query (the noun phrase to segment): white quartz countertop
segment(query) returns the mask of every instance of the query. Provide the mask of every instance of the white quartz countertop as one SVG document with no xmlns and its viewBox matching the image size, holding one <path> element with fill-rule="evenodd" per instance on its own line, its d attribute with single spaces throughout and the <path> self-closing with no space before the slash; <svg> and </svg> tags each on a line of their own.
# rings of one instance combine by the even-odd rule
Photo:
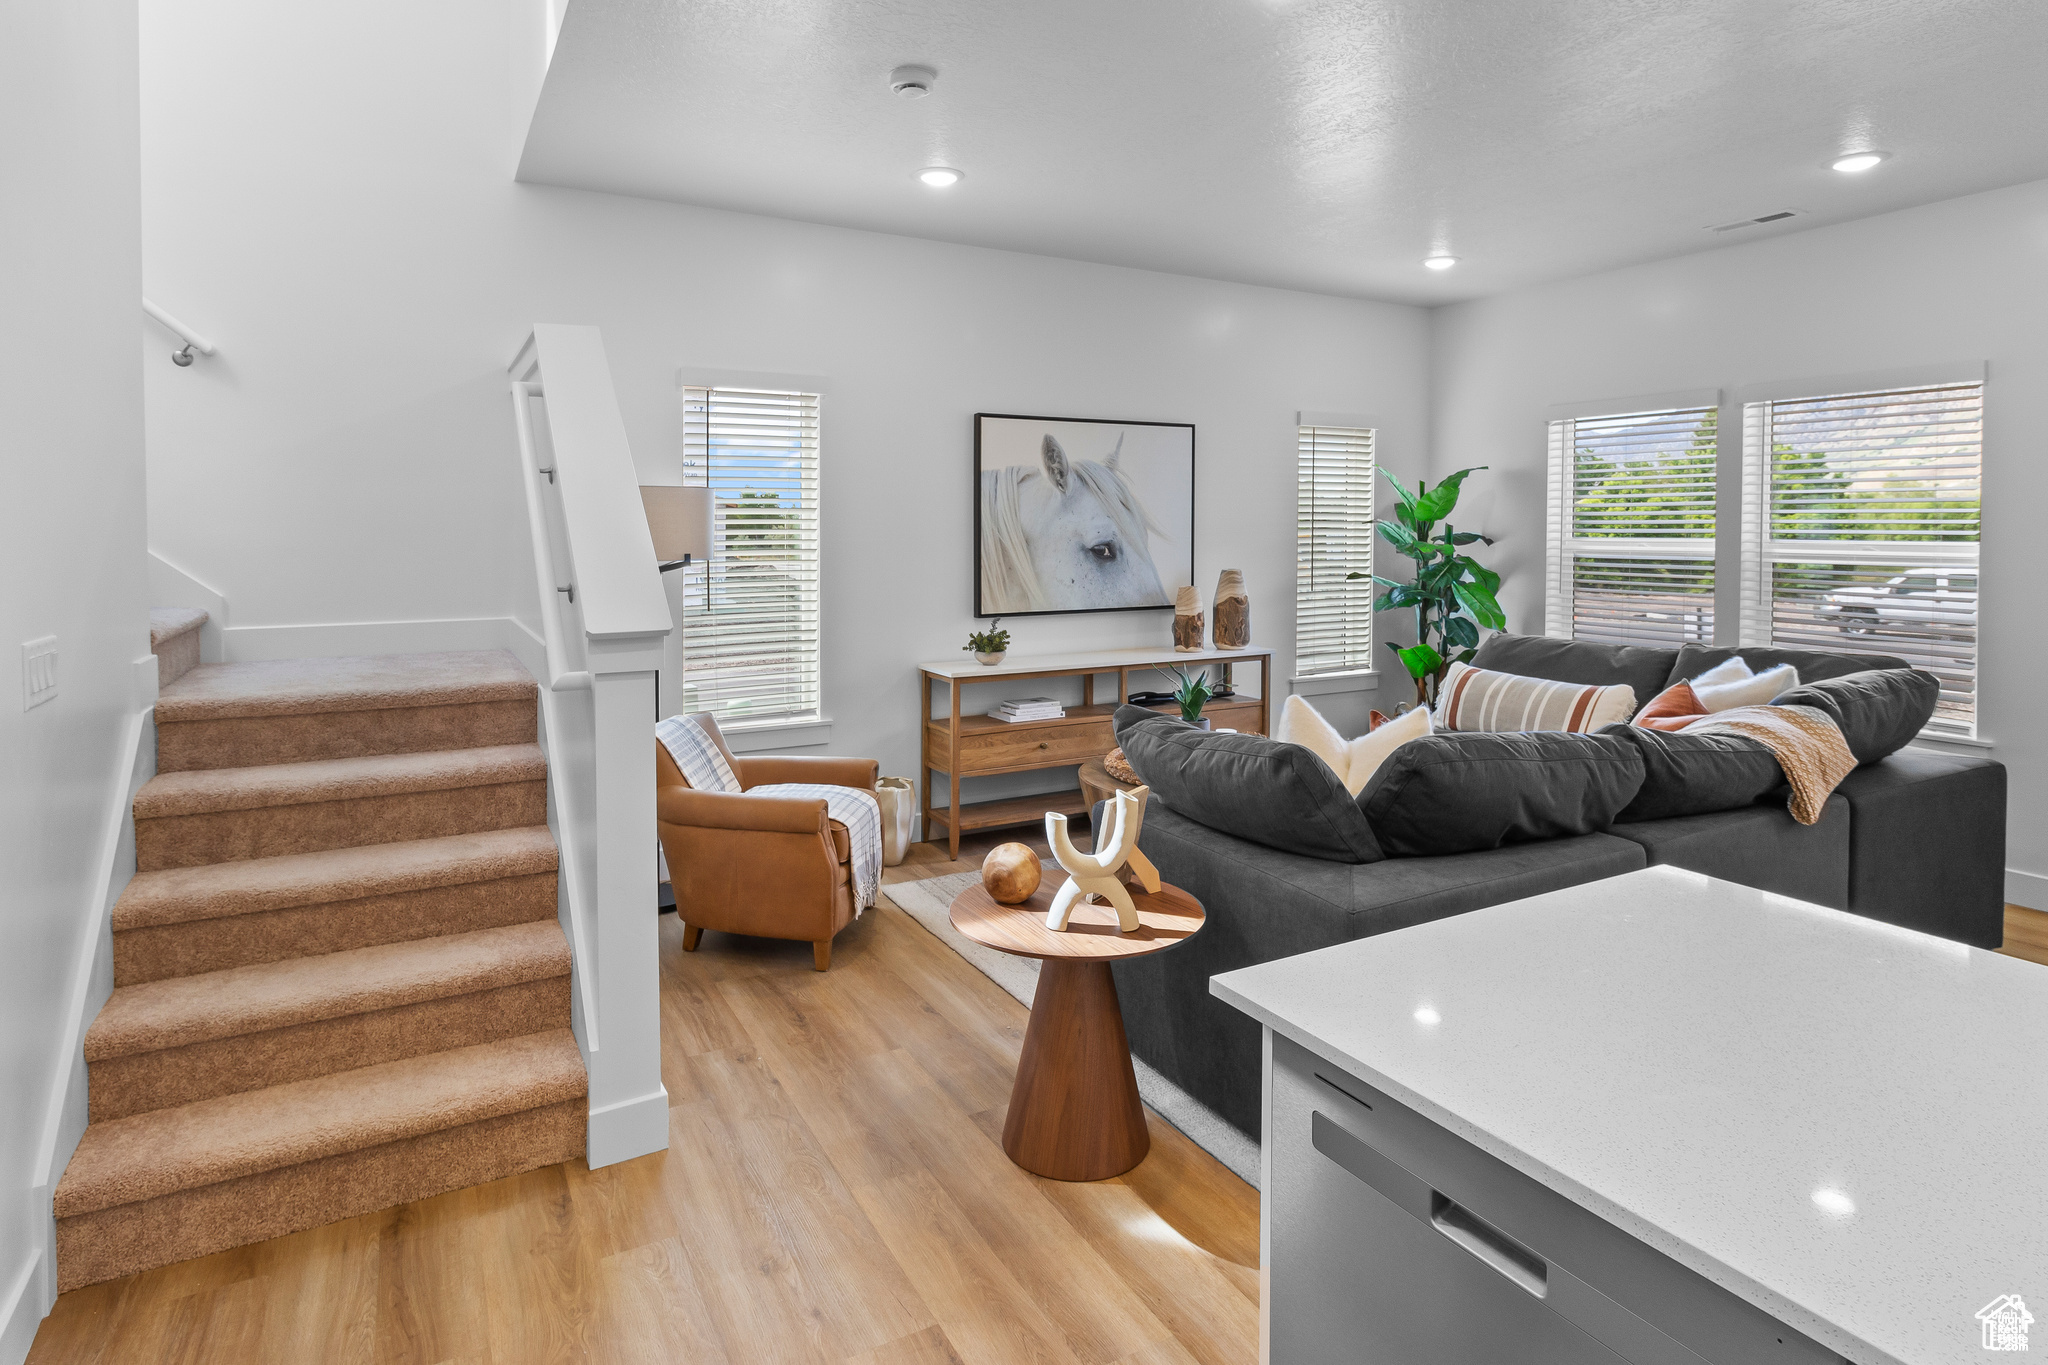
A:
<svg viewBox="0 0 2048 1365">
<path fill-rule="evenodd" d="M 2048 1352 L 2048 968 L 1676 869 L 1654 868 L 1214 977 L 1213 994 L 1862 1365 L 2000 1360 L 1982 1349 L 1977 1312 L 2002 1295 L 2020 1294 L 2036 1317 L 2035 1350 Z"/>
</svg>

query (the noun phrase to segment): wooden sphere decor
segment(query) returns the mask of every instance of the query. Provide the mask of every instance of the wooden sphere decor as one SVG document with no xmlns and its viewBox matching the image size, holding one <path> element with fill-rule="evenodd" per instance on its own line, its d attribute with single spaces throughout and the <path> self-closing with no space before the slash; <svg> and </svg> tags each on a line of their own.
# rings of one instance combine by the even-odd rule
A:
<svg viewBox="0 0 2048 1365">
<path fill-rule="evenodd" d="M 1008 905 L 1020 904 L 1029 899 L 1038 888 L 1042 878 L 1042 866 L 1039 858 L 1029 846 L 1018 842 L 1009 842 L 992 849 L 985 859 L 982 868 L 982 880 L 984 887 L 996 902 Z"/>
</svg>

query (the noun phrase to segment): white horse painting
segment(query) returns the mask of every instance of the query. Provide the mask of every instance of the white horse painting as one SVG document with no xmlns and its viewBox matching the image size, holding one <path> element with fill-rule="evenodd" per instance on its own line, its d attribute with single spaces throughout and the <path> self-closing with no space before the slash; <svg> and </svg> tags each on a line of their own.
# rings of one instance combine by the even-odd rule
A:
<svg viewBox="0 0 2048 1365">
<path fill-rule="evenodd" d="M 1159 530 L 1119 467 L 1123 436 L 1105 461 L 1071 460 L 1053 434 L 1042 439 L 1040 466 L 1010 465 L 981 474 L 981 610 L 988 614 L 1017 614 L 1036 611 L 1079 611 L 1173 605 L 1150 554 L 1150 533 Z"/>
</svg>

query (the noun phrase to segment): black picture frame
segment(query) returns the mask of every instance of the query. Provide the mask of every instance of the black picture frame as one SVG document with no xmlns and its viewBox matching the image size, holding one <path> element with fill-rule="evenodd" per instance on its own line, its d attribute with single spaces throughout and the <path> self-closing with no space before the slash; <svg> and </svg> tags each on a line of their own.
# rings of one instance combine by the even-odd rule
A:
<svg viewBox="0 0 2048 1365">
<path fill-rule="evenodd" d="M 1175 590 L 1181 581 L 1193 584 L 1195 557 L 1196 432 L 1194 423 L 977 412 L 974 416 L 973 523 L 974 551 L 973 593 L 975 618 L 1041 616 L 1172 610 Z M 1186 577 L 1170 583 L 1163 572 L 1159 577 L 1165 593 L 1165 602 L 1120 606 L 1056 606 L 1037 609 L 997 608 L 1001 605 L 985 601 L 984 556 L 984 462 L 988 425 L 995 422 L 1184 431 L 1186 435 L 1185 463 L 1186 503 L 1185 515 Z M 1161 567 L 1147 545 L 1155 570 Z M 1147 457 L 1155 460 L 1167 457 L 1156 454 Z"/>
</svg>

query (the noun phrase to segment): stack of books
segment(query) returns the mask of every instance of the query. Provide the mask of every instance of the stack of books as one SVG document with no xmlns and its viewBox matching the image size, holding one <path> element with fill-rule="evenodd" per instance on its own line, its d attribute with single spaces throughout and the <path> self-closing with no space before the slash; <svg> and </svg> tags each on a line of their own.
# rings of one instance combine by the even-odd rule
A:
<svg viewBox="0 0 2048 1365">
<path fill-rule="evenodd" d="M 1020 722 L 1062 718 L 1065 714 L 1062 704 L 1048 696 L 1004 701 L 986 714 L 991 718 L 1013 723 Z"/>
</svg>

